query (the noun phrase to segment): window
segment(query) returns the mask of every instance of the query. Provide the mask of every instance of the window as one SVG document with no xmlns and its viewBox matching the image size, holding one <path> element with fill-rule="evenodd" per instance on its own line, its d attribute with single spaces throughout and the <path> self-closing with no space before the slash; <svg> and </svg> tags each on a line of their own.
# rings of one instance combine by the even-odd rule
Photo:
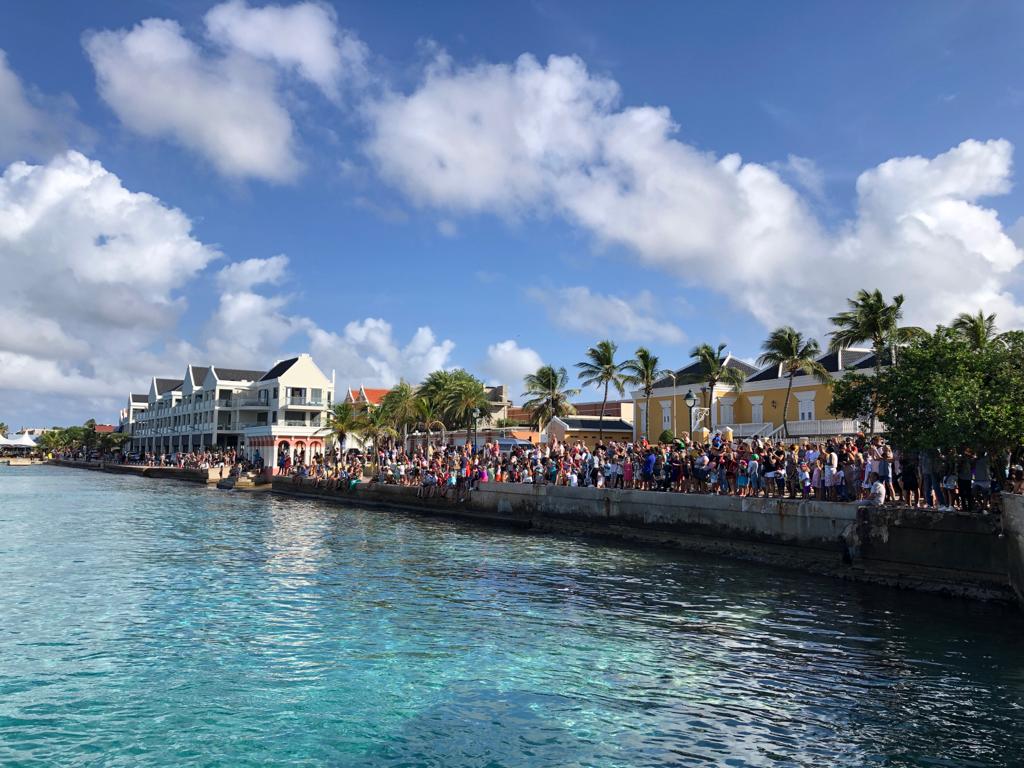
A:
<svg viewBox="0 0 1024 768">
<path fill-rule="evenodd" d="M 662 412 L 662 430 L 672 430 L 672 402 L 669 400 L 660 401 Z"/>
<path fill-rule="evenodd" d="M 262 388 L 259 392 L 258 399 L 260 403 L 268 403 L 268 390 Z"/>
<path fill-rule="evenodd" d="M 763 412 L 763 403 L 752 404 L 751 407 L 751 423 L 764 423 Z"/>
<path fill-rule="evenodd" d="M 310 394 L 310 401 L 314 404 L 318 404 L 322 402 L 322 389 L 311 389 Z"/>
<path fill-rule="evenodd" d="M 722 424 L 729 425 L 734 421 L 733 404 L 734 401 L 731 399 L 727 400 L 723 399 L 720 402 L 720 412 L 721 418 L 720 420 Z"/>
<path fill-rule="evenodd" d="M 797 393 L 798 403 L 798 419 L 802 421 L 809 421 L 816 419 L 815 410 L 815 401 L 813 392 L 805 393 Z"/>
<path fill-rule="evenodd" d="M 273 390 L 273 398 L 276 399 L 278 398 L 278 392 L 279 392 L 278 388 L 275 387 Z"/>
</svg>

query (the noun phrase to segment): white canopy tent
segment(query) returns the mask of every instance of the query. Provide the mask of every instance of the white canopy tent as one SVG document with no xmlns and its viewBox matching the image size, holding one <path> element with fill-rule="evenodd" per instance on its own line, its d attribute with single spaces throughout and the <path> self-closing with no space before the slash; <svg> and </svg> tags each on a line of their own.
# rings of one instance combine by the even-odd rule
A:
<svg viewBox="0 0 1024 768">
<path fill-rule="evenodd" d="M 6 445 L 6 447 L 36 449 L 36 444 L 32 437 L 26 433 L 19 434 L 21 435 L 16 435 L 14 439 L 7 439 L 4 443 L 0 443 L 0 445 Z"/>
<path fill-rule="evenodd" d="M 5 447 L 11 446 L 13 443 L 13 441 L 9 440 L 0 434 L 0 448 Z"/>
</svg>

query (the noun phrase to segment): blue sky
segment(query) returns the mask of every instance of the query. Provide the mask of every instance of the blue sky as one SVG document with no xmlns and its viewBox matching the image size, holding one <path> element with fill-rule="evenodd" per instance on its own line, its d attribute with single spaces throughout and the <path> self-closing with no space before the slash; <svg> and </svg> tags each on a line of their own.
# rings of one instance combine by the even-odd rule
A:
<svg viewBox="0 0 1024 768">
<path fill-rule="evenodd" d="M 861 286 L 908 294 L 908 319 L 930 325 L 979 305 L 998 310 L 1005 325 L 1020 326 L 1023 197 L 1013 170 L 1013 149 L 1024 143 L 1024 7 L 1017 3 L 515 3 L 284 3 L 274 7 L 242 2 L 22 3 L 0 2 L 7 80 L 0 79 L 0 163 L 27 162 L 35 186 L 8 174 L 0 209 L 37 211 L 44 188 L 69 197 L 25 230 L 0 228 L 0 265 L 20 276 L 8 288 L 8 306 L 49 322 L 13 342 L 0 333 L 0 419 L 14 425 L 111 418 L 122 399 L 151 373 L 177 374 L 184 360 L 249 366 L 308 349 L 345 384 L 389 385 L 400 377 L 415 379 L 434 365 L 464 366 L 491 380 L 515 379 L 539 360 L 570 367 L 597 338 L 613 337 L 625 354 L 645 343 L 676 366 L 697 341 L 727 342 L 737 355 L 754 358 L 768 329 L 785 321 L 822 337 L 826 317 Z M 98 175 L 122 191 L 117 194 L 67 182 Z M 222 269 L 249 260 L 252 277 L 232 283 Z M 146 258 L 154 272 L 139 283 L 131 259 Z M 226 95 L 239 97 L 238 110 L 221 109 Z M 164 221 L 175 208 L 185 220 Z"/>
</svg>

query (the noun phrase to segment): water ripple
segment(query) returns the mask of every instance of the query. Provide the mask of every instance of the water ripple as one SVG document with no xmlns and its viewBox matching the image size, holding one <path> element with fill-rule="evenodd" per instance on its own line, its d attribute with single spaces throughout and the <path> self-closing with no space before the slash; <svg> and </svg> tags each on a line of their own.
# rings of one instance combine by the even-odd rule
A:
<svg viewBox="0 0 1024 768">
<path fill-rule="evenodd" d="M 740 563 L 484 528 L 382 512 L 371 512 L 39 467 L 0 472 L 3 521 L 0 569 L 0 764 L 33 766 L 292 765 L 439 766 L 1024 766 L 1024 620 L 1010 609 L 871 588 Z"/>
</svg>

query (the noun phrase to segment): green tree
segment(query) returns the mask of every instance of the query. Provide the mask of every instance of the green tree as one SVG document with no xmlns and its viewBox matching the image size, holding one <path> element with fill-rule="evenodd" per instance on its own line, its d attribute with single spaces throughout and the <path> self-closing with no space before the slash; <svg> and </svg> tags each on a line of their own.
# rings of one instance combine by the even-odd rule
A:
<svg viewBox="0 0 1024 768">
<path fill-rule="evenodd" d="M 327 416 L 326 427 L 339 445 L 344 444 L 346 437 L 350 434 L 358 434 L 362 432 L 366 425 L 365 412 L 354 407 L 352 403 L 342 402 L 335 404 Z"/>
<path fill-rule="evenodd" d="M 897 347 L 927 335 L 923 328 L 899 325 L 903 315 L 904 296 L 895 295 L 891 304 L 886 302 L 880 290 L 868 291 L 862 288 L 854 298 L 846 300 L 850 309 L 829 318 L 836 329 L 830 335 L 830 352 L 847 349 L 857 344 L 870 342 L 874 355 L 874 370 L 876 378 L 881 371 L 884 360 L 888 357 L 891 364 L 895 364 Z M 870 432 L 874 432 L 878 411 L 877 398 L 872 398 Z"/>
<path fill-rule="evenodd" d="M 645 347 L 640 347 L 636 350 L 634 358 L 625 362 L 623 370 L 626 375 L 626 383 L 641 388 L 645 398 L 645 412 L 649 421 L 650 407 L 650 401 L 656 384 L 660 379 L 669 374 L 669 370 L 661 368 L 659 358 Z M 649 426 L 645 424 L 645 430 Z M 648 439 L 651 435 L 645 435 Z"/>
<path fill-rule="evenodd" d="M 362 428 L 364 436 L 371 442 L 373 450 L 373 457 L 374 473 L 378 474 L 380 469 L 379 456 L 379 451 L 389 441 L 397 439 L 399 433 L 395 428 L 389 413 L 385 409 L 378 407 L 367 410 Z"/>
<path fill-rule="evenodd" d="M 778 366 L 788 380 L 783 410 L 783 425 L 785 437 L 789 437 L 788 426 L 788 408 L 795 376 L 802 374 L 812 376 L 822 383 L 830 385 L 833 381 L 827 370 L 817 359 L 822 354 L 817 340 L 804 337 L 802 333 L 789 326 L 783 326 L 773 330 L 762 346 L 762 353 L 756 362 L 760 366 Z"/>
<path fill-rule="evenodd" d="M 442 434 L 442 444 L 446 444 L 446 426 L 443 421 L 439 418 L 439 413 L 433 402 L 425 397 L 421 396 L 417 398 L 418 420 L 418 424 L 423 427 L 427 434 L 428 450 L 432 444 L 433 429 L 438 428 Z"/>
<path fill-rule="evenodd" d="M 468 429 L 475 425 L 473 411 L 478 411 L 485 416 L 489 414 L 491 402 L 485 386 L 482 381 L 466 373 L 464 377 L 457 377 L 451 384 L 445 396 L 444 407 L 446 418 L 452 425 Z"/>
<path fill-rule="evenodd" d="M 617 351 L 617 345 L 609 340 L 603 340 L 587 350 L 585 360 L 575 364 L 579 371 L 579 379 L 583 385 L 603 388 L 603 395 L 602 406 L 599 419 L 599 442 L 603 443 L 603 422 L 608 398 L 609 388 L 613 387 L 621 397 L 625 392 L 624 386 L 626 382 L 625 362 L 615 362 L 615 355 Z"/>
<path fill-rule="evenodd" d="M 7 424 L 3 422 L 0 422 L 0 437 L 7 437 L 9 428 Z"/>
<path fill-rule="evenodd" d="M 565 367 L 556 368 L 550 365 L 545 365 L 524 377 L 524 397 L 530 398 L 523 403 L 523 407 L 530 412 L 532 419 L 538 426 L 538 430 L 542 430 L 545 424 L 553 418 L 574 414 L 576 410 L 569 399 L 579 394 L 579 389 L 569 387 L 569 378 Z"/>
<path fill-rule="evenodd" d="M 706 343 L 702 343 L 693 348 L 690 353 L 690 357 L 699 363 L 704 373 L 704 379 L 707 383 L 707 397 L 705 407 L 710 408 L 713 401 L 715 388 L 720 382 L 734 387 L 738 391 L 742 388 L 745 378 L 745 374 L 742 370 L 732 367 L 727 364 L 729 357 L 724 352 L 727 345 L 721 342 L 716 348 Z"/>
<path fill-rule="evenodd" d="M 431 372 L 417 390 L 419 395 L 427 400 L 437 419 L 443 422 L 448 427 L 460 427 L 465 426 L 465 418 L 456 413 L 452 404 L 458 400 L 457 392 L 461 390 L 476 389 L 478 384 L 482 388 L 482 383 L 462 368 L 449 371 L 441 370 Z"/>
<path fill-rule="evenodd" d="M 407 440 L 409 428 L 417 423 L 420 413 L 419 402 L 421 398 L 413 386 L 402 380 L 385 394 L 379 407 L 386 410 L 396 428 L 401 430 L 403 441 Z"/>
<path fill-rule="evenodd" d="M 899 365 L 890 367 L 877 376 L 875 386 L 877 400 L 892 442 L 906 449 L 955 448 L 963 444 L 998 455 L 1019 445 L 1024 426 L 1024 332 L 1016 331 L 1003 334 L 1003 344 L 991 344 L 980 350 L 953 329 L 940 327 L 934 334 L 915 340 L 902 350 Z"/>
<path fill-rule="evenodd" d="M 983 310 L 979 309 L 976 314 L 960 313 L 954 320 L 951 326 L 953 330 L 976 349 L 984 349 L 990 344 L 1000 338 L 996 323 L 996 314 L 985 315 Z"/>
</svg>

